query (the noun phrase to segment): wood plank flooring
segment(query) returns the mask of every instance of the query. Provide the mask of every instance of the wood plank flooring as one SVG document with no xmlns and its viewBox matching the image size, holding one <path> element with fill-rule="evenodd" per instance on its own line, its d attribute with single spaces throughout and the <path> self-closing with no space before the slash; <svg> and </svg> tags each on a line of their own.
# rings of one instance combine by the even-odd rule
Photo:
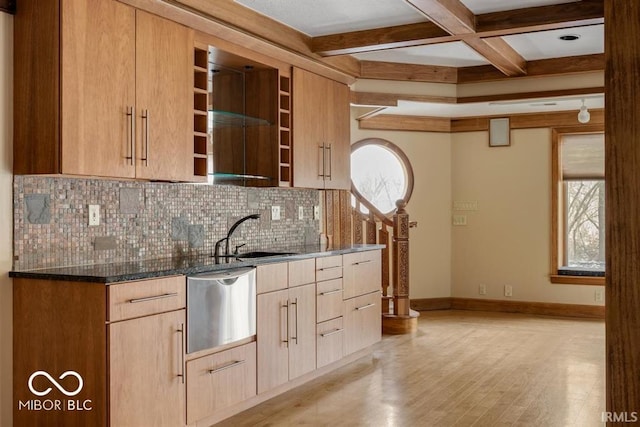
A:
<svg viewBox="0 0 640 427">
<path fill-rule="evenodd" d="M 382 342 L 376 345 L 373 354 L 224 421 L 219 426 L 483 426 L 602 426 L 601 412 L 605 410 L 605 322 L 598 320 L 578 320 L 503 313 L 452 311 L 421 312 L 418 331 L 414 336 L 384 336 Z"/>
</svg>

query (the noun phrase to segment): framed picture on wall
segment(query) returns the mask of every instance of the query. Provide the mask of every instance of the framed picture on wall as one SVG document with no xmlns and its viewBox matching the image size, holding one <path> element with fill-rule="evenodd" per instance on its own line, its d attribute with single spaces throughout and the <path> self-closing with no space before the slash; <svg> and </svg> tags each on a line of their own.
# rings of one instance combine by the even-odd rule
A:
<svg viewBox="0 0 640 427">
<path fill-rule="evenodd" d="M 505 147 L 510 146 L 510 127 L 509 118 L 496 118 L 490 119 L 489 126 L 489 147 Z"/>
</svg>

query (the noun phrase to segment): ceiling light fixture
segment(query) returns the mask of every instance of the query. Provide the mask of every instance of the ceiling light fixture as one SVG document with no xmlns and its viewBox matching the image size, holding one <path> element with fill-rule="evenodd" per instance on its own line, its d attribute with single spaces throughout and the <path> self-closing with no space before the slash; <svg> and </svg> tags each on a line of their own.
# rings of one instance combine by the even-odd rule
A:
<svg viewBox="0 0 640 427">
<path fill-rule="evenodd" d="M 590 120 L 590 114 L 585 104 L 584 98 L 582 101 L 582 106 L 581 106 L 577 117 L 579 122 L 583 124 L 588 123 Z"/>
</svg>

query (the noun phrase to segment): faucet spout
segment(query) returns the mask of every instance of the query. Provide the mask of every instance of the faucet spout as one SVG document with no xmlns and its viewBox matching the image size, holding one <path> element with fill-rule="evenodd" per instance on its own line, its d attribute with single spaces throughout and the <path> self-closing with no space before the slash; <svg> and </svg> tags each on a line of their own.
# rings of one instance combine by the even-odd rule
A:
<svg viewBox="0 0 640 427">
<path fill-rule="evenodd" d="M 261 214 L 252 214 L 239 219 L 235 222 L 230 228 L 227 234 L 227 236 L 217 241 L 215 245 L 214 255 L 217 259 L 220 255 L 219 253 L 220 249 L 220 245 L 225 241 L 225 251 L 224 255 L 228 257 L 230 250 L 230 240 L 233 234 L 240 224 L 250 219 L 259 219 Z"/>
</svg>

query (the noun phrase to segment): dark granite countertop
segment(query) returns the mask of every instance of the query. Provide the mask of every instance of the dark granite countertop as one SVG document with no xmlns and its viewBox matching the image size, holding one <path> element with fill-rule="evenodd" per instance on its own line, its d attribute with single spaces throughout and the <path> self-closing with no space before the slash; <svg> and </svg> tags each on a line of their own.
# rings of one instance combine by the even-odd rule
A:
<svg viewBox="0 0 640 427">
<path fill-rule="evenodd" d="M 189 275 L 233 268 L 326 256 L 380 249 L 385 245 L 369 244 L 370 245 L 350 245 L 335 247 L 323 248 L 319 245 L 279 249 L 280 254 L 272 256 L 257 258 L 233 258 L 219 259 L 218 264 L 213 257 L 204 255 L 195 257 L 170 258 L 147 260 L 141 261 L 48 268 L 34 270 L 10 271 L 8 276 L 16 278 L 27 278 L 36 279 L 86 282 L 111 283 L 175 275 Z"/>
</svg>

